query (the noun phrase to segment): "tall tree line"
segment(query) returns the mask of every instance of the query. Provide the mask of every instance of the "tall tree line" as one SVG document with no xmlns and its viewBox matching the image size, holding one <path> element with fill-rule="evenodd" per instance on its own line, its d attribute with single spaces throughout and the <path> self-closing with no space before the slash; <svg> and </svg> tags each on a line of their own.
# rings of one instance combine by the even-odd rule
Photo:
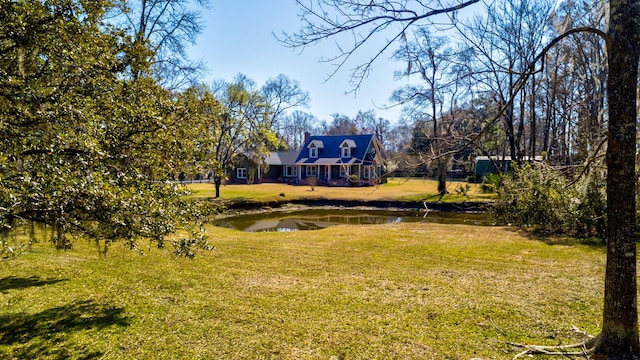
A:
<svg viewBox="0 0 640 360">
<path fill-rule="evenodd" d="M 583 33 L 568 37 L 547 51 L 542 59 L 534 59 L 547 42 L 567 30 L 568 26 L 589 27 L 604 29 L 606 9 L 603 4 L 564 2 L 554 9 L 554 3 L 546 1 L 507 1 L 495 3 L 487 9 L 486 15 L 460 20 L 451 17 L 453 29 L 449 28 L 447 37 L 434 38 L 425 27 L 413 32 L 413 38 L 402 45 L 396 52 L 396 59 L 406 64 L 406 69 L 398 73 L 413 80 L 415 84 L 395 91 L 394 99 L 407 105 L 409 118 L 417 123 L 415 133 L 430 140 L 429 156 L 435 160 L 435 153 L 447 153 L 458 148 L 456 139 L 444 138 L 438 123 L 457 111 L 460 117 L 454 121 L 468 124 L 468 129 L 454 133 L 457 138 L 472 139 L 475 155 L 507 156 L 517 161 L 543 155 L 555 165 L 574 165 L 586 162 L 600 146 L 607 123 L 604 91 L 607 72 L 604 40 L 594 33 Z M 479 112 L 486 112 L 485 118 L 471 119 Z M 477 111 L 459 112 L 460 107 L 470 107 Z M 487 122 L 497 115 L 492 124 Z M 450 45 L 443 45 L 445 38 Z"/>
</svg>

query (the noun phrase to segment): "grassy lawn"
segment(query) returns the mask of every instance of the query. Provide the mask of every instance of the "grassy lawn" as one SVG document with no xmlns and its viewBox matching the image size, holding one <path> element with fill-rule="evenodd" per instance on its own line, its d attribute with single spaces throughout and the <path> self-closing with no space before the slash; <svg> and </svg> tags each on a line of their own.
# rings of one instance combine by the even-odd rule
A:
<svg viewBox="0 0 640 360">
<path fill-rule="evenodd" d="M 317 231 L 293 233 L 246 233 L 218 228 L 210 230 L 211 242 L 217 250 L 199 253 L 194 260 L 172 258 L 168 252 L 154 249 L 143 257 L 114 244 L 107 259 L 101 258 L 80 240 L 72 251 L 56 252 L 47 244 L 36 244 L 31 251 L 13 260 L 0 262 L 0 358 L 19 359 L 42 358 L 171 359 L 511 359 L 519 350 L 508 343 L 567 344 L 579 339 L 571 330 L 572 325 L 591 333 L 597 333 L 601 316 L 605 248 L 559 239 L 534 239 L 509 229 L 453 225 L 408 223 L 357 227 L 339 226 Z"/>
<path fill-rule="evenodd" d="M 427 199 L 434 202 L 439 200 L 436 181 L 430 180 L 394 178 L 389 180 L 387 184 L 371 187 L 330 187 L 316 186 L 313 192 L 309 186 L 297 186 L 282 184 L 230 185 L 221 186 L 221 199 L 239 201 L 285 201 L 295 199 L 328 199 L 361 200 L 367 201 L 380 200 L 420 201 Z M 450 194 L 444 196 L 441 201 L 447 202 L 468 201 L 490 201 L 494 195 L 488 194 L 481 194 L 479 184 L 469 184 L 465 182 L 457 182 L 449 181 L 447 188 Z M 192 197 L 208 198 L 215 196 L 214 184 L 193 184 L 188 186 L 192 191 Z M 466 188 L 467 184 L 470 188 L 466 196 L 459 193 L 457 189 Z"/>
</svg>

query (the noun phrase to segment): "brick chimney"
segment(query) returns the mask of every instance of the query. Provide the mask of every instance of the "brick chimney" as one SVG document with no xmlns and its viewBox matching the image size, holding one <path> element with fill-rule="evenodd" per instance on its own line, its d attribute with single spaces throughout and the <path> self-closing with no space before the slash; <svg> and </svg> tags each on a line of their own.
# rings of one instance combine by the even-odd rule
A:
<svg viewBox="0 0 640 360">
<path fill-rule="evenodd" d="M 304 134 L 304 144 L 306 144 L 309 138 L 310 134 L 308 131 L 305 131 Z"/>
</svg>

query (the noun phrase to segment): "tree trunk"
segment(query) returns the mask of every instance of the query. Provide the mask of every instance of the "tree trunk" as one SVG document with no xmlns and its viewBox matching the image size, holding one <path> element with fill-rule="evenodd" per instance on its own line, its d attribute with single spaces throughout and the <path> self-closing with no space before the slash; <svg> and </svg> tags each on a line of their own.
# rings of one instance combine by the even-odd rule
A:
<svg viewBox="0 0 640 360">
<path fill-rule="evenodd" d="M 537 130 L 536 107 L 536 81 L 534 75 L 531 80 L 531 85 L 530 108 L 529 112 L 530 120 L 530 130 L 529 155 L 533 159 L 536 155 L 536 148 Z"/>
<path fill-rule="evenodd" d="M 608 168 L 607 177 L 608 234 L 607 259 L 605 279 L 605 293 L 602 331 L 596 340 L 592 352 L 595 359 L 632 359 L 640 357 L 640 345 L 638 337 L 637 295 L 636 272 L 636 216 L 635 199 L 637 178 L 635 170 L 636 134 L 636 103 L 635 94 L 637 82 L 637 70 L 639 58 L 639 43 L 638 28 L 640 0 L 611 0 L 608 50 L 609 74 L 607 85 L 609 108 L 609 135 L 606 159 Z"/>
<path fill-rule="evenodd" d="M 435 84 L 436 66 L 433 64 L 433 72 L 430 83 L 431 85 L 431 97 L 430 99 L 432 108 L 433 132 L 432 152 L 436 158 L 436 163 L 437 173 L 436 175 L 438 183 L 438 192 L 441 197 L 447 193 L 446 186 L 446 165 L 444 161 L 442 153 L 444 152 L 443 148 L 444 144 L 440 136 L 440 130 L 438 126 L 437 115 L 436 96 L 435 98 L 436 89 Z"/>
<path fill-rule="evenodd" d="M 525 88 L 523 88 L 520 94 L 520 113 L 519 118 L 518 129 L 516 135 L 516 142 L 515 140 L 517 151 L 518 161 L 522 160 L 526 156 L 525 152 L 526 148 L 525 121 L 525 114 L 527 93 Z"/>
<path fill-rule="evenodd" d="M 217 176 L 215 177 L 214 178 L 215 194 L 215 198 L 219 198 L 220 197 L 220 193 L 221 179 L 222 181 L 221 177 Z"/>
<path fill-rule="evenodd" d="M 438 159 L 437 169 L 438 191 L 439 195 L 442 196 L 447 194 L 446 179 L 446 165 L 443 158 L 442 159 L 441 156 Z"/>
<path fill-rule="evenodd" d="M 514 122 L 514 106 L 512 101 L 507 108 L 504 120 L 506 137 L 507 137 L 509 149 L 509 153 L 512 161 L 518 161 L 515 137 Z M 513 92 L 513 76 L 511 73 L 509 76 L 509 97 L 512 98 L 517 95 Z M 501 104 L 505 103 L 504 99 L 502 99 Z"/>
<path fill-rule="evenodd" d="M 547 156 L 552 155 L 551 151 L 550 140 L 550 135 L 552 124 L 556 122 L 551 120 L 553 115 L 554 119 L 556 115 L 555 113 L 553 104 L 556 102 L 557 84 L 557 80 L 558 76 L 559 66 L 555 66 L 553 75 L 550 74 L 546 75 L 550 78 L 551 84 L 551 94 L 547 98 L 547 110 L 545 119 L 543 141 L 542 150 L 547 152 Z"/>
</svg>

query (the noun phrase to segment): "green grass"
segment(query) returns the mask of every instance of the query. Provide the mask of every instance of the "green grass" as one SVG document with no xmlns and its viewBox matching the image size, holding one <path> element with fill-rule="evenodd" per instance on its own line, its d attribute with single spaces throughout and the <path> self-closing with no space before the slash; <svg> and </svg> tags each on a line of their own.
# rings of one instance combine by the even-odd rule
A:
<svg viewBox="0 0 640 360">
<path fill-rule="evenodd" d="M 217 246 L 216 251 L 199 253 L 194 260 L 172 258 L 167 251 L 152 249 L 143 257 L 114 244 L 107 259 L 100 258 L 87 243 L 78 242 L 75 249 L 65 252 L 54 251 L 49 244 L 36 244 L 31 251 L 13 260 L 0 262 L 0 358 L 193 359 L 510 359 L 519 351 L 508 342 L 524 343 L 565 344 L 579 340 L 570 330 L 572 326 L 597 334 L 601 313 L 605 249 L 565 239 L 537 239 L 522 235 L 510 229 L 438 224 L 407 223 L 356 227 L 340 226 L 318 231 L 291 233 L 247 233 L 212 227 L 210 242 Z"/>
<path fill-rule="evenodd" d="M 282 184 L 227 185 L 221 186 L 221 199 L 235 201 L 257 201 L 261 202 L 276 201 L 285 201 L 295 199 L 328 199 L 351 200 L 398 200 L 410 202 L 427 200 L 432 201 L 454 202 L 465 201 L 489 201 L 495 198 L 495 194 L 481 194 L 479 184 L 470 184 L 463 182 L 448 182 L 447 188 L 450 194 L 445 195 L 442 199 L 438 197 L 437 182 L 432 180 L 392 178 L 385 184 L 372 187 L 332 187 L 316 186 L 313 192 L 309 186 L 297 186 Z M 193 184 L 188 186 L 192 192 L 192 197 L 201 198 L 212 198 L 215 194 L 213 184 Z M 469 184 L 470 189 L 467 196 L 459 194 L 456 190 L 464 187 Z"/>
</svg>

